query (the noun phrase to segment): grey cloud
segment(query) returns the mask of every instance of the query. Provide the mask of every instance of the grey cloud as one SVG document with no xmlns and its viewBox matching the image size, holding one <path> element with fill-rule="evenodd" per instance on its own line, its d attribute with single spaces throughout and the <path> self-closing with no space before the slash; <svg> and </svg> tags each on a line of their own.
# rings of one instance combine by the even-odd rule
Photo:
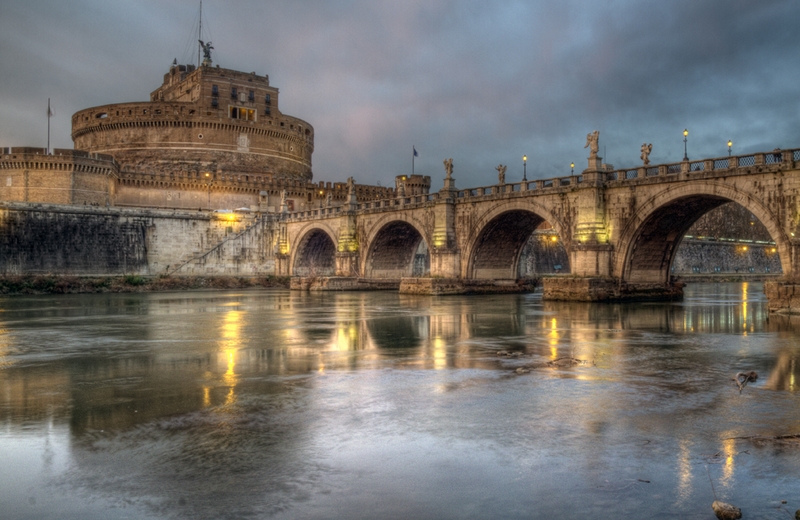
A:
<svg viewBox="0 0 800 520">
<path fill-rule="evenodd" d="M 528 177 L 566 175 L 572 160 L 579 171 L 585 164 L 585 133 L 599 128 L 608 160 L 619 166 L 636 165 L 641 142 L 654 142 L 653 161 L 679 161 L 683 154 L 682 129 L 690 128 L 689 148 L 692 158 L 727 154 L 726 141 L 733 138 L 736 152 L 800 146 L 796 88 L 798 73 L 793 66 L 800 37 L 795 29 L 797 6 L 792 0 L 619 1 L 589 3 L 576 1 L 504 2 L 454 1 L 205 1 L 206 17 L 216 49 L 215 61 L 226 67 L 269 74 L 272 83 L 281 89 L 282 110 L 310 122 L 316 129 L 315 179 L 342 180 L 352 174 L 361 182 L 391 182 L 393 176 L 410 171 L 412 143 L 420 152 L 416 169 L 441 183 L 443 157 L 454 157 L 458 186 L 493 183 L 497 162 L 509 164 L 508 179 L 522 176 L 521 154 L 530 155 Z M 78 109 L 105 103 L 147 99 L 174 57 L 191 60 L 196 1 L 157 2 L 43 1 L 35 3 L 8 0 L 0 20 L 0 89 L 6 101 L 0 107 L 0 145 L 43 145 L 44 105 L 51 96 L 59 114 L 52 124 L 55 144 L 70 147 L 69 115 Z"/>
</svg>

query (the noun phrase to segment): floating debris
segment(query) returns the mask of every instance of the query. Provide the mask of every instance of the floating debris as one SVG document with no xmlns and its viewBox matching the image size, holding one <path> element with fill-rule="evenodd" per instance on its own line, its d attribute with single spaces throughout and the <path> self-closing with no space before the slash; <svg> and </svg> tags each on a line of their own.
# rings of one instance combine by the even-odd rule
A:
<svg viewBox="0 0 800 520">
<path fill-rule="evenodd" d="M 714 501 L 712 504 L 712 509 L 719 520 L 737 520 L 742 518 L 742 513 L 740 509 L 730 504 L 719 501 Z"/>
<path fill-rule="evenodd" d="M 754 371 L 750 371 L 748 372 L 741 372 L 737 373 L 733 380 L 739 388 L 739 392 L 741 392 L 747 384 L 749 382 L 755 382 L 758 378 L 758 374 Z"/>
</svg>

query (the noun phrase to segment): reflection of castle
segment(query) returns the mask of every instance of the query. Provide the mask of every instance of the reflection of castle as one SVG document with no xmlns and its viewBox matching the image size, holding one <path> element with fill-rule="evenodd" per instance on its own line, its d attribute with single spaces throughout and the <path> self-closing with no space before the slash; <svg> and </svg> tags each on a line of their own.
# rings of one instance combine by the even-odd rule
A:
<svg viewBox="0 0 800 520">
<path fill-rule="evenodd" d="M 199 66 L 172 64 L 161 86 L 151 93 L 149 101 L 107 105 L 81 110 L 72 116 L 72 136 L 76 150 L 49 150 L 32 148 L 0 148 L 0 200 L 8 201 L 195 209 L 246 208 L 263 211 L 279 210 L 282 190 L 286 190 L 288 207 L 299 210 L 344 202 L 347 196 L 346 183 L 312 183 L 313 126 L 302 120 L 280 112 L 278 89 L 270 85 L 268 77 L 205 65 Z M 393 197 L 395 188 L 355 185 L 358 200 Z"/>
</svg>

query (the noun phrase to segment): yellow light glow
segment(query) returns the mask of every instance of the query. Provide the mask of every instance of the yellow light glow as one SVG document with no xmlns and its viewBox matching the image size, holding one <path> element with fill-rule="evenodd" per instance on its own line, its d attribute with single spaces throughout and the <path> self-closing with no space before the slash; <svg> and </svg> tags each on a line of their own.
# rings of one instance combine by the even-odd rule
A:
<svg viewBox="0 0 800 520">
<path fill-rule="evenodd" d="M 736 439 L 727 439 L 723 441 L 723 452 L 725 456 L 725 461 L 722 468 L 722 476 L 721 481 L 723 485 L 727 486 L 732 478 L 734 471 L 735 440 Z"/>
<path fill-rule="evenodd" d="M 446 349 L 446 344 L 444 340 L 440 337 L 434 338 L 432 344 L 433 348 L 434 370 L 441 370 L 447 368 Z"/>
<path fill-rule="evenodd" d="M 771 251 L 771 253 L 776 253 L 777 249 L 776 251 L 776 248 L 772 248 Z"/>
<path fill-rule="evenodd" d="M 683 132 L 683 134 L 685 137 L 689 135 L 687 134 L 689 134 L 688 129 L 685 129 Z"/>
<path fill-rule="evenodd" d="M 745 251 L 749 250 L 748 249 L 748 246 L 742 246 L 742 250 Z"/>
<path fill-rule="evenodd" d="M 527 161 L 527 155 L 523 155 L 523 161 Z"/>
<path fill-rule="evenodd" d="M 731 147 L 733 143 L 732 142 L 730 139 L 728 142 L 728 147 Z"/>
<path fill-rule="evenodd" d="M 558 241 L 558 237 L 554 235 L 554 236 L 551 237 L 551 241 L 553 242 L 557 242 Z"/>
</svg>

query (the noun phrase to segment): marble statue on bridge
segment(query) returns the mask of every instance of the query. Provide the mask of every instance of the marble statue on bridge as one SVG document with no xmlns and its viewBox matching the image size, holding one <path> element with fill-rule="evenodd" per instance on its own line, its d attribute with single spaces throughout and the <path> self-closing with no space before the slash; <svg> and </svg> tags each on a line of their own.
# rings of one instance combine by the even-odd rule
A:
<svg viewBox="0 0 800 520">
<path fill-rule="evenodd" d="M 454 159 L 450 158 L 444 160 L 444 164 L 446 172 L 446 176 L 447 180 L 452 178 L 453 166 L 453 160 Z"/>
<path fill-rule="evenodd" d="M 644 143 L 641 148 L 641 154 L 640 158 L 642 159 L 644 166 L 648 166 L 650 164 L 649 155 L 652 150 L 652 143 L 650 144 Z"/>
<path fill-rule="evenodd" d="M 500 185 L 504 185 L 505 183 L 505 174 L 507 167 L 501 164 L 495 168 L 498 172 L 498 184 Z"/>
<path fill-rule="evenodd" d="M 599 149 L 599 131 L 595 130 L 594 132 L 587 134 L 587 140 L 584 148 L 590 147 L 590 159 L 596 159 Z"/>
</svg>

